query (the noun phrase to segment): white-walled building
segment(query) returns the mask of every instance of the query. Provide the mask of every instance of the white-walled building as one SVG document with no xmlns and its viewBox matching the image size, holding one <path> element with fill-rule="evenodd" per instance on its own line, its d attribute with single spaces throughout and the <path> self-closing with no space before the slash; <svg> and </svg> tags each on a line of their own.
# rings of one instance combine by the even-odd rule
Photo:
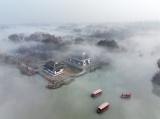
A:
<svg viewBox="0 0 160 119">
<path fill-rule="evenodd" d="M 69 64 L 77 67 L 84 68 L 82 67 L 87 67 L 89 64 L 90 66 L 91 60 L 85 52 L 81 53 L 78 52 L 73 55 L 69 56 L 68 61 Z"/>
</svg>

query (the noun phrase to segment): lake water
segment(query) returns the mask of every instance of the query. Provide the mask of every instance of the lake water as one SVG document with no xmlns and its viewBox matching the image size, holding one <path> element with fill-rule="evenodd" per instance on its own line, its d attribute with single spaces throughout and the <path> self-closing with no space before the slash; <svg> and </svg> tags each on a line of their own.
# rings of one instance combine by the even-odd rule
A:
<svg viewBox="0 0 160 119">
<path fill-rule="evenodd" d="M 152 119 L 160 119 L 159 109 L 160 111 L 160 87 L 156 85 L 152 84 L 151 79 L 154 74 L 158 69 L 156 65 L 156 57 L 152 57 L 148 55 L 141 57 L 135 54 L 131 55 L 126 55 L 122 56 L 116 61 L 112 64 L 104 67 L 102 69 L 92 73 L 88 73 L 80 77 L 76 78 L 76 81 L 71 84 L 55 90 L 49 90 L 44 87 L 48 84 L 42 77 L 38 75 L 31 77 L 21 75 L 19 71 L 16 67 L 12 65 L 8 65 L 1 63 L 0 66 L 0 119 L 51 119 L 92 119 L 107 119 L 105 118 L 114 119 Z M 109 109 L 102 114 L 97 114 L 96 110 L 99 105 L 106 101 L 110 103 Z M 103 90 L 103 94 L 93 99 L 90 96 L 91 92 L 100 88 Z M 120 94 L 130 92 L 131 92 L 133 96 L 129 99 L 120 99 Z"/>
<path fill-rule="evenodd" d="M 41 76 L 37 75 L 30 77 L 21 74 L 15 65 L 10 65 L 0 62 L 0 119 L 152 119 L 160 119 L 160 86 L 153 84 L 151 80 L 155 73 L 159 70 L 156 63 L 158 58 L 160 57 L 159 50 L 156 52 L 159 47 L 160 42 L 159 39 L 160 37 L 159 32 L 151 33 L 152 34 L 145 33 L 145 35 L 136 36 L 124 41 L 125 46 L 129 46 L 129 51 L 126 53 L 124 53 L 113 56 L 114 60 L 111 64 L 102 68 L 102 69 L 92 73 L 88 73 L 82 76 L 77 78 L 74 82 L 69 85 L 65 86 L 55 90 L 49 90 L 44 87 L 48 84 Z M 108 110 L 101 114 L 97 114 L 96 111 L 99 105 L 106 101 L 109 102 L 110 106 Z M 99 88 L 103 90 L 103 94 L 93 99 L 90 96 L 91 92 Z M 120 99 L 120 94 L 130 92 L 131 92 L 133 96 L 129 99 Z M 143 51 L 143 55 L 141 58 L 139 55 L 139 51 Z M 1 44 L 1 49 L 5 48 L 8 46 Z M 150 55 L 152 51 L 155 51 L 155 54 Z M 12 43 L 10 46 L 14 45 Z"/>
</svg>

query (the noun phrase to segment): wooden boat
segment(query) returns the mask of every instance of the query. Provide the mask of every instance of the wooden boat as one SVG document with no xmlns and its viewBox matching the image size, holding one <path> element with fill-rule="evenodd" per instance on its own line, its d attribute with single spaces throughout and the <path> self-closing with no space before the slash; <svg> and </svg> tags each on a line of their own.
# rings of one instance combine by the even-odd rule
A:
<svg viewBox="0 0 160 119">
<path fill-rule="evenodd" d="M 122 92 L 122 95 L 119 97 L 124 98 L 130 98 L 131 97 L 131 93 L 126 93 L 125 96 Z"/>
<path fill-rule="evenodd" d="M 109 107 L 109 103 L 107 102 L 106 102 L 102 104 L 98 107 L 97 112 L 100 113 L 102 112 Z"/>
<path fill-rule="evenodd" d="M 93 92 L 92 91 L 91 97 L 95 97 L 101 94 L 102 94 L 102 90 L 100 89 L 97 90 Z"/>
</svg>

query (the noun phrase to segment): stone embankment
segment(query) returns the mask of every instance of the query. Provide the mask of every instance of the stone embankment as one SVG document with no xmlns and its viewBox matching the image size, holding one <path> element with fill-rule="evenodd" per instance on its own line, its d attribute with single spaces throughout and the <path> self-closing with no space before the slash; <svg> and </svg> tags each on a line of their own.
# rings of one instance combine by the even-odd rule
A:
<svg viewBox="0 0 160 119">
<path fill-rule="evenodd" d="M 56 84 L 51 85 L 47 85 L 46 88 L 51 89 L 56 89 L 62 87 L 63 85 L 67 85 L 73 82 L 74 81 L 76 80 L 74 79 L 70 79 L 67 81 L 63 81 Z"/>
<path fill-rule="evenodd" d="M 81 72 L 73 74 L 70 74 L 70 77 L 78 77 L 86 73 L 87 72 L 84 68 Z"/>
</svg>

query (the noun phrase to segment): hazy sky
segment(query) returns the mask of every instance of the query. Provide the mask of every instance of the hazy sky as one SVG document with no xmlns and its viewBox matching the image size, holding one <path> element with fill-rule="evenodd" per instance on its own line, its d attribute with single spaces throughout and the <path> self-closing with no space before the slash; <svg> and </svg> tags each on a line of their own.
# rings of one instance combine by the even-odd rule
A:
<svg viewBox="0 0 160 119">
<path fill-rule="evenodd" d="M 160 1 L 158 0 L 0 0 L 0 24 L 11 23 L 44 23 L 49 23 L 60 22 L 64 23 L 67 22 L 110 22 L 137 21 L 156 20 L 160 21 Z"/>
</svg>

